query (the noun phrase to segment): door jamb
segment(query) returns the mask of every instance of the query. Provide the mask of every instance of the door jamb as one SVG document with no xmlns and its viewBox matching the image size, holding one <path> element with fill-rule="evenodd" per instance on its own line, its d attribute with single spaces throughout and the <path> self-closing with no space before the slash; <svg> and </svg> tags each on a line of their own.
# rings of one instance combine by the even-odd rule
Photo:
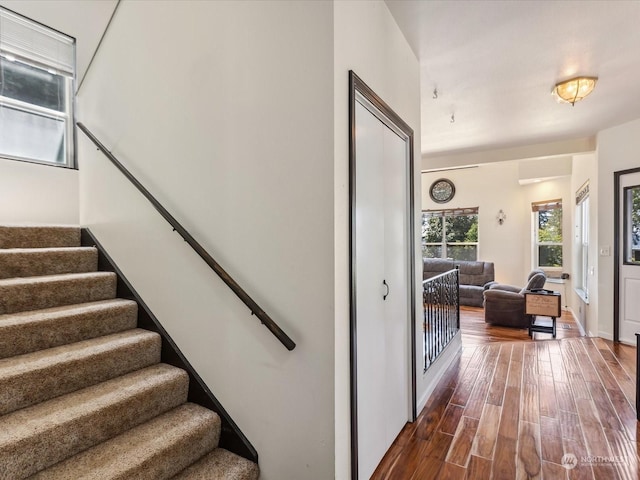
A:
<svg viewBox="0 0 640 480">
<path fill-rule="evenodd" d="M 640 173 L 640 167 L 624 170 L 614 172 L 614 262 L 614 277 L 613 322 L 613 342 L 619 342 L 620 318 L 619 319 L 620 311 L 620 283 L 619 279 L 620 271 L 620 237 L 619 233 L 620 229 L 620 185 L 621 181 L 620 179 L 622 175 Z"/>
<path fill-rule="evenodd" d="M 414 172 L 414 133 L 412 128 L 407 124 L 368 86 L 350 69 L 349 74 L 349 198 L 350 205 L 349 214 L 349 257 L 350 291 L 350 391 L 351 403 L 351 480 L 358 480 L 358 431 L 357 392 L 357 347 L 356 294 L 355 235 L 356 229 L 355 218 L 356 196 L 356 131 L 355 126 L 356 94 L 360 94 L 385 116 L 401 131 L 407 136 L 409 152 L 408 171 L 409 208 L 408 217 L 409 253 L 408 257 L 410 301 L 409 308 L 410 333 L 411 403 L 411 420 L 415 421 L 417 417 L 416 380 L 416 331 L 415 324 L 416 320 L 415 305 L 416 300 L 415 281 L 415 212 L 414 205 L 415 201 Z"/>
</svg>

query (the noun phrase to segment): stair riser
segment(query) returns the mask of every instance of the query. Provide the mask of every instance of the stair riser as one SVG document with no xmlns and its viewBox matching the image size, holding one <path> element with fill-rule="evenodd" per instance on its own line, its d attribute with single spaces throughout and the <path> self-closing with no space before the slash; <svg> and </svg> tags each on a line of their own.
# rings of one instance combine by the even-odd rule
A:
<svg viewBox="0 0 640 480">
<path fill-rule="evenodd" d="M 27 436 L 15 440 L 8 445 L 0 446 L 0 464 L 8 478 L 22 479 L 110 438 L 120 434 L 176 407 L 186 401 L 188 390 L 188 377 L 186 372 L 176 369 L 171 374 L 156 378 L 143 390 L 130 388 L 131 392 L 119 392 L 118 398 L 96 398 L 97 406 L 88 406 L 88 410 L 73 416 L 63 423 L 58 424 L 51 422 Z M 58 400 L 55 406 L 61 410 L 65 407 L 64 402 Z M 65 400 L 71 405 L 77 400 L 77 395 Z"/>
<path fill-rule="evenodd" d="M 191 404 L 186 404 L 122 435 L 81 453 L 33 476 L 30 480 L 67 480 L 72 478 L 87 480 L 168 480 L 217 446 L 220 432 L 220 419 L 216 414 Z"/>
<path fill-rule="evenodd" d="M 27 282 L 16 284 L 0 285 L 0 314 L 4 314 L 35 310 L 73 304 L 90 302 L 115 298 L 116 290 L 116 274 L 101 274 L 94 277 L 85 277 L 78 279 L 61 276 L 51 281 L 41 281 Z"/>
<path fill-rule="evenodd" d="M 80 246 L 80 229 L 76 227 L 37 227 L 0 226 L 0 248 L 35 248 L 58 247 L 76 247 Z"/>
<path fill-rule="evenodd" d="M 0 359 L 46 349 L 131 329 L 136 327 L 137 319 L 137 304 L 132 302 L 118 305 L 107 308 L 87 307 L 86 311 L 65 315 L 38 316 L 29 322 L 29 320 L 38 314 L 32 314 L 22 322 L 18 323 L 9 318 L 0 319 Z M 19 315 L 26 316 L 24 313 Z"/>
<path fill-rule="evenodd" d="M 57 347 L 57 355 L 26 364 L 15 374 L 16 363 L 29 356 L 14 357 L 0 362 L 0 415 L 4 414 L 71 392 L 75 391 L 160 362 L 161 338 L 153 333 L 127 340 L 120 344 L 99 349 L 87 348 L 70 356 L 65 351 L 65 347 Z"/>
<path fill-rule="evenodd" d="M 24 251 L 18 250 L 0 251 L 0 278 L 26 277 L 72 273 L 92 272 L 97 270 L 98 258 L 97 249 L 79 249 L 48 251 L 28 250 Z"/>
</svg>

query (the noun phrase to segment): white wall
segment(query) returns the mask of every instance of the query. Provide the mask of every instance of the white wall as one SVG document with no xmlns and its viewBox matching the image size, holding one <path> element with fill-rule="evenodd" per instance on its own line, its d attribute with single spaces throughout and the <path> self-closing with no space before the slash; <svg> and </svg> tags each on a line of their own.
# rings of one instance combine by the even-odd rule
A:
<svg viewBox="0 0 640 480">
<path fill-rule="evenodd" d="M 519 168 L 519 178 L 521 184 L 525 181 L 547 180 L 559 177 L 570 176 L 572 173 L 572 156 L 556 156 L 554 157 L 526 160 L 522 160 L 518 162 Z"/>
<path fill-rule="evenodd" d="M 533 267 L 531 203 L 541 201 L 561 198 L 566 209 L 563 218 L 564 243 L 563 250 L 564 267 L 562 271 L 571 272 L 572 263 L 571 246 L 572 219 L 571 214 L 571 177 L 565 176 L 536 183 L 520 185 L 518 181 L 522 169 L 517 162 L 502 162 L 490 164 L 484 164 L 474 168 L 435 172 L 422 173 L 422 205 L 424 209 L 479 207 L 479 243 L 478 260 L 494 262 L 497 282 L 521 286 L 525 284 L 527 276 Z M 434 181 L 443 177 L 448 178 L 454 182 L 456 189 L 455 197 L 447 204 L 438 204 L 432 201 L 429 195 L 429 188 Z M 496 217 L 501 208 L 507 216 L 502 226 L 498 223 Z M 567 284 L 567 293 L 571 285 Z"/>
<path fill-rule="evenodd" d="M 75 225 L 79 224 L 78 189 L 78 170 L 50 166 L 4 159 L 0 159 L 0 224 L 64 224 Z"/>
<path fill-rule="evenodd" d="M 589 180 L 589 188 L 590 218 L 588 264 L 594 267 L 593 273 L 589 275 L 589 303 L 585 303 L 575 292 L 573 287 L 570 292 L 573 313 L 583 326 L 587 335 L 598 335 L 598 254 L 598 201 L 599 197 L 598 186 L 598 174 L 597 157 L 595 153 L 574 156 L 573 161 L 571 187 L 572 197 L 572 206 L 573 262 L 572 276 L 574 280 L 572 286 L 576 285 L 577 266 L 581 255 L 581 245 L 579 244 L 580 232 L 576 229 L 577 223 L 575 203 L 575 197 L 578 190 Z"/>
<path fill-rule="evenodd" d="M 329 2 L 213 2 L 185 1 L 147 2 L 123 1 L 88 74 L 78 100 L 81 119 L 214 256 L 299 345 L 289 353 L 161 219 L 80 134 L 81 220 L 94 232 L 259 453 L 263 480 L 326 479 L 334 476 L 334 294 L 333 4 Z"/>
<path fill-rule="evenodd" d="M 419 233 L 420 189 L 420 113 L 419 68 L 417 60 L 384 3 L 380 1 L 336 1 L 334 5 L 334 103 L 335 113 L 334 122 L 335 208 L 334 212 L 335 248 L 335 393 L 336 413 L 335 478 L 341 480 L 350 479 L 349 344 L 349 227 L 348 112 L 348 73 L 351 69 L 367 84 L 414 130 L 414 140 L 416 229 Z M 430 384 L 418 374 L 418 398 L 422 396 Z M 421 284 L 421 270 L 416 268 L 416 284 L 418 291 Z M 415 305 L 418 312 L 423 311 L 419 300 Z M 418 268 L 420 259 L 417 251 L 415 261 Z M 422 325 L 418 317 L 418 333 Z"/>
<path fill-rule="evenodd" d="M 494 262 L 496 281 L 514 285 L 522 285 L 531 267 L 526 267 L 525 246 L 530 244 L 530 220 L 524 209 L 523 189 L 518 182 L 518 162 L 501 162 L 503 163 L 485 164 L 474 168 L 437 172 L 422 173 L 422 209 L 473 207 L 479 207 L 479 216 L 478 235 L 479 243 L 478 260 Z M 443 177 L 452 180 L 456 188 L 455 197 L 447 204 L 437 204 L 430 199 L 429 188 L 434 181 Z M 501 226 L 497 223 L 496 216 L 502 208 L 507 218 Z"/>
<path fill-rule="evenodd" d="M 640 167 L 640 119 L 625 124 L 601 131 L 598 135 L 598 200 L 597 204 L 598 226 L 597 247 L 609 246 L 612 253 L 614 242 L 614 172 L 632 168 Z M 599 330 L 596 334 L 604 338 L 613 339 L 613 293 L 614 271 L 613 255 L 610 256 L 599 256 L 597 265 L 598 275 L 598 314 Z"/>
</svg>

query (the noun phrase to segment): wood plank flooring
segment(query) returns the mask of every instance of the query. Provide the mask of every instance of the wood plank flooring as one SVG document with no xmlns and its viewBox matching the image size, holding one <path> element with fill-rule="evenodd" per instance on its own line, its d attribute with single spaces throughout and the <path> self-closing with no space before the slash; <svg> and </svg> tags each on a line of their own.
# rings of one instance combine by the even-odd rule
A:
<svg viewBox="0 0 640 480">
<path fill-rule="evenodd" d="M 479 307 L 471 307 L 461 306 L 461 324 L 462 340 L 464 345 L 471 344 L 482 344 L 500 341 L 521 341 L 530 340 L 527 329 L 522 329 L 498 326 L 487 324 L 484 320 L 484 309 Z M 557 319 L 556 324 L 556 339 L 581 337 L 579 328 L 571 313 L 567 311 L 562 311 L 562 317 Z M 534 339 L 552 339 L 552 335 L 547 333 L 534 332 Z M 551 323 L 550 319 L 543 318 L 541 321 Z"/>
<path fill-rule="evenodd" d="M 629 480 L 638 478 L 638 424 L 635 409 L 635 348 L 596 338 L 581 337 L 555 340 L 517 341 L 491 343 L 478 341 L 464 343 L 462 351 L 444 375 L 416 422 L 406 425 L 373 475 L 373 480 L 486 479 L 550 479 Z"/>
</svg>

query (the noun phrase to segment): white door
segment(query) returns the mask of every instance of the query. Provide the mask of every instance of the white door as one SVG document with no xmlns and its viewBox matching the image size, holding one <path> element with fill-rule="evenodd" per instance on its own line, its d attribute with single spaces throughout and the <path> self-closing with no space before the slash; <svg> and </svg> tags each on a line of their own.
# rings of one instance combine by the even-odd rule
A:
<svg viewBox="0 0 640 480">
<path fill-rule="evenodd" d="M 393 441 L 409 418 L 410 407 L 409 328 L 409 301 L 407 213 L 408 209 L 407 176 L 407 143 L 361 104 L 356 102 L 356 235 L 355 252 L 357 356 L 358 479 L 369 479 Z"/>
<path fill-rule="evenodd" d="M 387 127 L 384 131 L 385 137 L 384 147 L 385 155 L 385 269 L 386 295 L 385 306 L 386 372 L 387 399 L 389 407 L 386 417 L 386 443 L 388 448 L 409 419 L 410 405 L 409 397 L 410 389 L 410 372 L 409 361 L 410 357 L 409 306 L 409 262 L 407 170 L 407 143 Z"/>
<path fill-rule="evenodd" d="M 620 231 L 618 236 L 620 240 L 619 277 L 619 338 L 622 342 L 635 345 L 636 341 L 635 333 L 640 333 L 640 172 L 620 176 Z"/>
</svg>

